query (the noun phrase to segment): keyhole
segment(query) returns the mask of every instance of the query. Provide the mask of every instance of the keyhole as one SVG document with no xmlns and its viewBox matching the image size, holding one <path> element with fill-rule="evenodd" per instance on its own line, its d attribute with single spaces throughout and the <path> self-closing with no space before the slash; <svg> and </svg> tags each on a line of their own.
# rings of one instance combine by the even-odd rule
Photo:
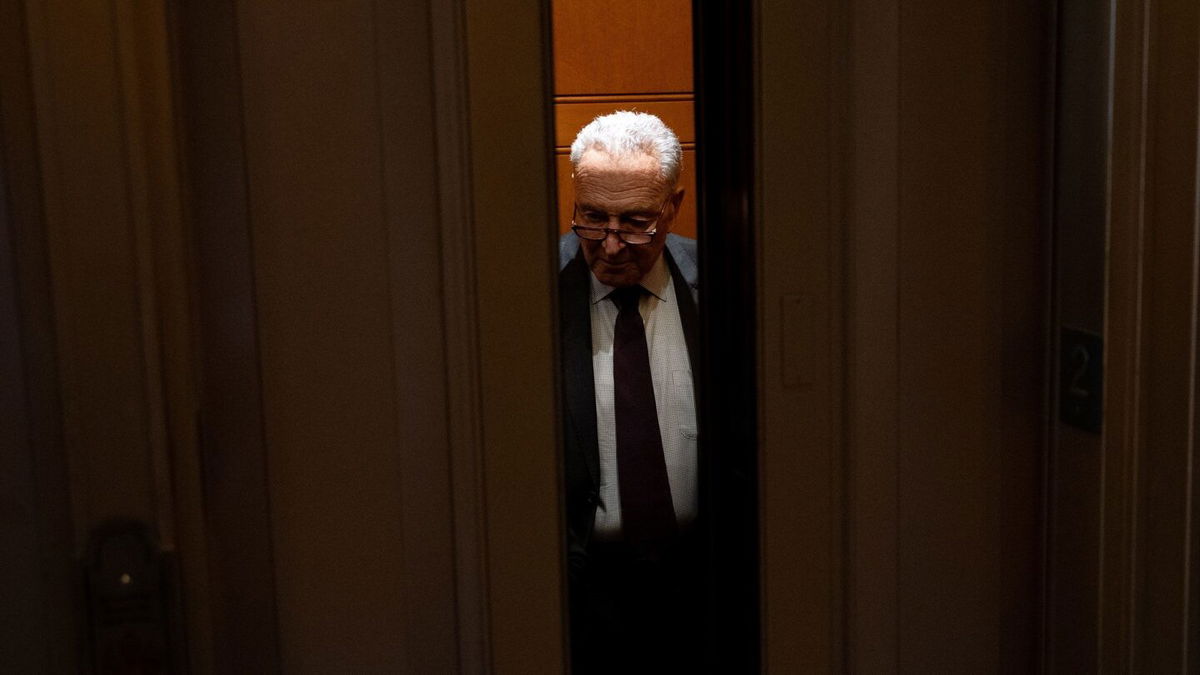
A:
<svg viewBox="0 0 1200 675">
<path fill-rule="evenodd" d="M 1090 361 L 1090 355 L 1087 349 L 1081 345 L 1076 345 L 1071 353 L 1072 375 L 1070 380 L 1068 390 L 1071 397 L 1086 398 L 1090 395 L 1090 390 L 1080 385 L 1086 372 Z"/>
</svg>

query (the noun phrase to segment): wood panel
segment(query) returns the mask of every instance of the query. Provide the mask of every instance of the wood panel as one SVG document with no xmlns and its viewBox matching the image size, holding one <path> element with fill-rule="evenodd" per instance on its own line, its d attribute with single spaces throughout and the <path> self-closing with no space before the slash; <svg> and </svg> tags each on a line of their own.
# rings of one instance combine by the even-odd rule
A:
<svg viewBox="0 0 1200 675">
<path fill-rule="evenodd" d="M 657 2 L 612 3 L 601 0 L 554 0 L 553 5 L 553 46 L 555 62 L 555 93 L 578 95 L 592 94 L 689 92 L 693 90 L 692 77 L 691 6 L 690 0 L 665 0 Z"/>
<path fill-rule="evenodd" d="M 675 132 L 682 144 L 694 143 L 695 136 L 693 102 L 690 96 L 671 99 L 663 97 L 628 98 L 623 96 L 612 96 L 600 101 L 568 97 L 557 97 L 555 102 L 556 130 L 555 144 L 558 149 L 569 148 L 580 129 L 598 116 L 621 110 L 631 110 L 653 114 L 662 119 L 665 124 Z"/>
</svg>

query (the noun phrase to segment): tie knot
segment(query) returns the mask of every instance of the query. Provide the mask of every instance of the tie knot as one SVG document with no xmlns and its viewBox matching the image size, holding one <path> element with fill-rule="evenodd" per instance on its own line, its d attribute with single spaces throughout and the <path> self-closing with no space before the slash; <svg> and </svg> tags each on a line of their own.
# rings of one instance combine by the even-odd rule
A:
<svg viewBox="0 0 1200 675">
<path fill-rule="evenodd" d="M 639 301 L 644 293 L 644 289 L 639 285 L 635 285 L 619 288 L 611 292 L 609 296 L 612 300 L 622 312 L 637 311 Z"/>
</svg>

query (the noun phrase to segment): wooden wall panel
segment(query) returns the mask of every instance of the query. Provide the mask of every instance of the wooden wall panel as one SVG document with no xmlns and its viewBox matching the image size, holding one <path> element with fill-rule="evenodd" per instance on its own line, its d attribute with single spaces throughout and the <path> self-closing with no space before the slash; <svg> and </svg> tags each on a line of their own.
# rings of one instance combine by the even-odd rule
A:
<svg viewBox="0 0 1200 675">
<path fill-rule="evenodd" d="M 650 94 L 692 91 L 692 45 L 691 4 L 689 0 L 666 0 L 658 2 L 613 3 L 602 0 L 556 0 L 552 3 L 554 28 L 553 45 L 555 57 L 555 94 L 560 95 L 586 95 L 624 93 Z"/>
<path fill-rule="evenodd" d="M 578 97 L 556 96 L 556 108 L 555 147 L 569 149 L 578 131 L 596 117 L 616 110 L 627 109 L 654 114 L 659 117 L 675 132 L 682 144 L 695 143 L 695 127 L 692 95 L 688 94 L 670 96 L 634 98 L 624 95 L 593 97 Z"/>
</svg>

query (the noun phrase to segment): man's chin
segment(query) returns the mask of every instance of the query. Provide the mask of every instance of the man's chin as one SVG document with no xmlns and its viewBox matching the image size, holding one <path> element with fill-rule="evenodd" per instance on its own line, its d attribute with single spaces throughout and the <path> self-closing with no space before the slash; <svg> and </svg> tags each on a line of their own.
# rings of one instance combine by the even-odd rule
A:
<svg viewBox="0 0 1200 675">
<path fill-rule="evenodd" d="M 622 287 L 636 284 L 640 277 L 636 266 L 625 267 L 621 267 L 602 269 L 594 269 L 593 271 L 598 281 L 608 286 L 615 287 Z"/>
</svg>

